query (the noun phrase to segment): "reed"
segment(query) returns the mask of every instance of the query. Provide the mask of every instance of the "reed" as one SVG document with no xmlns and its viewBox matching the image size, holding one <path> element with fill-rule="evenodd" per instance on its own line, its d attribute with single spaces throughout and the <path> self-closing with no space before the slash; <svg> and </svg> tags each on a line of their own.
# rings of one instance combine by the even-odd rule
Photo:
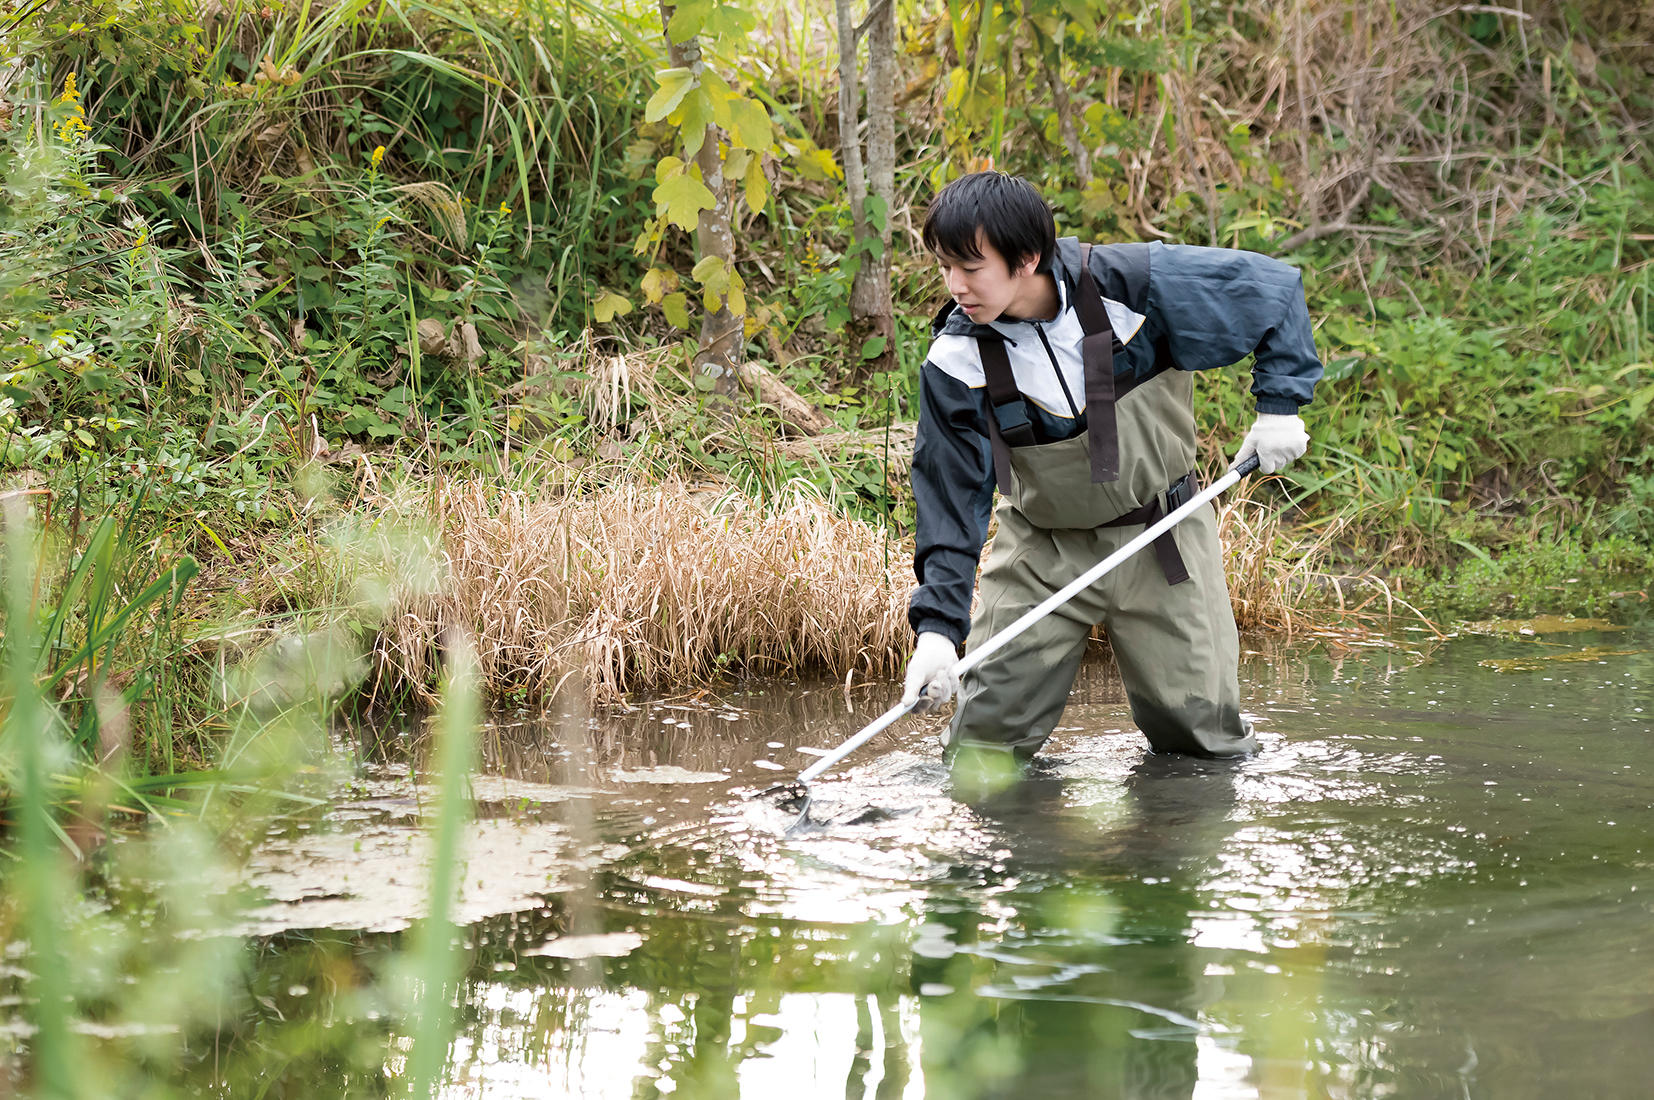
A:
<svg viewBox="0 0 1654 1100">
<path fill-rule="evenodd" d="M 57 843 L 62 834 L 49 793 L 50 774 L 61 766 L 61 733 L 35 685 L 34 668 L 39 641 L 32 612 L 33 542 L 22 506 L 10 501 L 5 526 L 7 636 L 5 650 L 9 687 L 0 734 L 0 759 L 15 776 L 20 797 L 16 825 L 17 864 L 5 893 L 14 896 L 20 930 L 28 945 L 29 997 L 33 1010 L 33 1084 L 38 1096 L 70 1097 L 78 1042 L 70 1027 L 62 945 L 56 920 L 66 901 L 64 856 Z"/>
<path fill-rule="evenodd" d="M 441 574 L 435 585 L 393 589 L 373 650 L 377 692 L 408 686 L 425 693 L 436 676 L 444 632 L 455 629 L 474 641 L 481 680 L 494 698 L 549 697 L 574 672 L 594 702 L 615 702 L 632 692 L 702 685 L 728 674 L 894 677 L 912 642 L 905 611 L 911 590 L 911 542 L 888 540 L 886 530 L 835 513 L 813 486 L 793 483 L 785 499 L 762 502 L 728 487 L 711 490 L 673 481 L 651 486 L 632 480 L 581 492 L 560 484 L 544 490 L 506 490 L 482 480 L 456 483 L 438 492 Z M 1324 582 L 1325 542 L 1293 542 L 1265 489 L 1245 482 L 1219 509 L 1236 617 L 1242 631 L 1290 632 L 1318 619 L 1302 609 L 1305 594 Z M 410 515 L 431 502 L 385 497 L 378 507 Z"/>
<path fill-rule="evenodd" d="M 398 593 L 375 648 L 381 675 L 419 685 L 429 682 L 441 632 L 453 627 L 476 639 L 480 672 L 494 693 L 550 694 L 571 670 L 582 670 L 594 700 L 615 701 L 631 691 L 707 681 L 725 672 L 791 674 L 815 668 L 837 675 L 887 675 L 900 665 L 907 644 L 905 554 L 891 554 L 888 568 L 882 531 L 834 514 L 808 486 L 794 485 L 789 501 L 765 505 L 734 491 L 709 492 L 673 482 L 655 486 L 617 485 L 586 494 L 557 497 L 497 489 L 475 481 L 456 485 L 442 497 L 443 579 L 435 591 Z"/>
</svg>

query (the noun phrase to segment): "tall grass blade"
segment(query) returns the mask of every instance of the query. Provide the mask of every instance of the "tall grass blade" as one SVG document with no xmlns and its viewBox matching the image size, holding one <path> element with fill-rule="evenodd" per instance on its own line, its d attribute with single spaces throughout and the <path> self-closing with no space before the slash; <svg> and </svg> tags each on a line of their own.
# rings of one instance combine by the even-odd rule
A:
<svg viewBox="0 0 1654 1100">
<path fill-rule="evenodd" d="M 63 833 L 53 817 L 49 790 L 55 732 L 54 723 L 35 681 L 37 637 L 32 609 L 32 529 L 23 505 L 13 503 L 5 515 L 6 605 L 5 656 L 10 699 L 0 743 L 14 761 L 20 800 L 15 893 L 9 890 L 22 910 L 20 922 L 28 943 L 30 1005 L 35 1031 L 31 1060 L 34 1095 L 45 1100 L 75 1097 L 75 1041 L 70 1029 L 70 1012 L 65 964 L 59 946 L 59 918 L 67 909 L 63 862 L 57 847 Z"/>
<path fill-rule="evenodd" d="M 433 752 L 441 770 L 438 805 L 432 840 L 432 871 L 428 915 L 416 933 L 411 962 L 419 993 L 414 1012 L 409 1072 L 414 1100 L 433 1097 L 446 1059 L 453 1016 L 453 990 L 463 966 L 455 941 L 456 931 L 451 912 L 459 876 L 457 864 L 462 831 L 470 813 L 469 781 L 478 711 L 479 678 L 476 659 L 468 640 L 454 638 L 450 647 L 449 679 Z"/>
<path fill-rule="evenodd" d="M 165 595 L 177 592 L 199 573 L 199 565 L 192 559 L 186 557 L 155 579 L 131 601 L 87 638 L 73 656 L 45 679 L 40 688 L 41 692 L 48 692 L 67 674 L 116 637 L 122 628 L 136 613 Z"/>
<path fill-rule="evenodd" d="M 109 516 L 99 523 L 83 552 L 80 561 L 58 600 L 44 634 L 44 643 L 36 660 L 43 661 L 60 640 L 73 608 L 92 569 L 100 564 L 106 571 L 108 563 L 108 551 L 115 524 L 114 516 Z M 42 670 L 37 666 L 37 674 Z"/>
</svg>

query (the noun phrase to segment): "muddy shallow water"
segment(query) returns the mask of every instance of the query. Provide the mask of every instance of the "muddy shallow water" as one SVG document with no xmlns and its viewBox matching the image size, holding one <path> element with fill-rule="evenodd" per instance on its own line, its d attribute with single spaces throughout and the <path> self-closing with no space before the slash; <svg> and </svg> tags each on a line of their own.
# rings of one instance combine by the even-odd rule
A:
<svg viewBox="0 0 1654 1100">
<path fill-rule="evenodd" d="M 1468 637 L 1404 648 L 1248 656 L 1242 684 L 1265 751 L 1238 765 L 1148 757 L 1106 666 L 1090 667 L 1039 766 L 997 792 L 956 788 L 940 761 L 932 722 L 902 725 L 820 782 L 806 823 L 758 791 L 791 776 L 889 705 L 890 686 L 769 684 L 720 695 L 661 700 L 601 721 L 577 714 L 502 722 L 487 731 L 460 906 L 471 951 L 445 1096 L 832 1097 L 1646 1097 L 1654 1010 L 1654 628 L 1633 630 Z M 338 806 L 273 834 L 249 873 L 272 901 L 249 915 L 269 1014 L 245 1019 L 231 1043 L 284 1049 L 282 1074 L 303 1073 L 318 1095 L 375 1095 L 399 1043 L 396 1026 L 367 1002 L 337 995 L 341 972 L 392 947 L 422 906 L 421 788 L 391 747 Z M 324 1035 L 290 1050 L 299 1027 Z"/>
</svg>

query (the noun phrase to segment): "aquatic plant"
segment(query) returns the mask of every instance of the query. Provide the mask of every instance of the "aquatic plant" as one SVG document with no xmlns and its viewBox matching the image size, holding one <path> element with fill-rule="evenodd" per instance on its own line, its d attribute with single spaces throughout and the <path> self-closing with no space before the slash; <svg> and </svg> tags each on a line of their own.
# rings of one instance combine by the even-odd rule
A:
<svg viewBox="0 0 1654 1100">
<path fill-rule="evenodd" d="M 220 1061 L 216 1036 L 259 1007 L 250 977 L 256 944 L 240 934 L 242 911 L 252 903 L 237 856 L 285 814 L 317 803 L 292 791 L 335 776 L 346 757 L 332 752 L 315 698 L 340 677 L 341 647 L 306 639 L 244 669 L 220 768 L 157 776 L 128 776 L 129 757 L 91 750 L 125 730 L 119 693 L 99 689 L 113 643 L 136 616 L 174 592 L 186 574 L 171 570 L 123 602 L 110 563 L 129 553 L 112 520 L 102 525 L 66 584 L 41 580 L 42 543 L 20 498 L 5 501 L 0 702 L 0 844 L 0 940 L 7 962 L 0 977 L 11 1047 L 0 1056 L 0 1089 L 43 1099 L 172 1094 L 170 1080 L 206 1058 L 214 1089 L 260 1077 L 270 1087 L 267 1039 Z M 360 974 L 337 968 L 328 978 L 336 993 L 381 1005 L 403 1035 L 412 1096 L 429 1097 L 440 1083 L 453 1024 L 452 991 L 463 964 L 451 913 L 460 859 L 460 829 L 471 812 L 470 775 L 477 720 L 474 665 L 460 640 L 448 645 L 449 675 L 432 760 L 442 779 L 430 819 L 431 873 L 424 911 L 407 950 L 391 953 Z M 314 1045 L 308 1025 L 276 1039 Z M 57 601 L 40 607 L 42 589 Z"/>
</svg>

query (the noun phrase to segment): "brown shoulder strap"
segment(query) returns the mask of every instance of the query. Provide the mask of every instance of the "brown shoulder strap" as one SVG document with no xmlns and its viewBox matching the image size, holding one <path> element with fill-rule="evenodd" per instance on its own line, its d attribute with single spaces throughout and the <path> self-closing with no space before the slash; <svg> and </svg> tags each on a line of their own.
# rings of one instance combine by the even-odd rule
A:
<svg viewBox="0 0 1654 1100">
<path fill-rule="evenodd" d="M 988 424 L 997 485 L 1001 492 L 1009 492 L 1011 484 L 1009 446 L 1028 446 L 1035 441 L 1025 404 L 1017 388 L 1003 339 L 989 338 L 977 339 L 989 401 Z"/>
<path fill-rule="evenodd" d="M 1098 285 L 1090 270 L 1089 262 L 1092 246 L 1088 243 L 1081 243 L 1081 271 L 1076 282 L 1076 307 L 1084 334 L 1082 345 L 1092 481 L 1098 483 L 1118 481 L 1119 475 L 1119 437 L 1114 405 L 1115 399 L 1114 372 L 1112 347 L 1114 334 Z"/>
</svg>

